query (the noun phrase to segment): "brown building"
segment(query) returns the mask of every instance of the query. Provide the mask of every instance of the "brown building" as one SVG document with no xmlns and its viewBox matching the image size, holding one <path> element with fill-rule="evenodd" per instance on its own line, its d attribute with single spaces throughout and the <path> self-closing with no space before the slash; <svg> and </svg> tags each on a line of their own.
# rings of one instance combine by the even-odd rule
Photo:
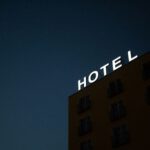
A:
<svg viewBox="0 0 150 150">
<path fill-rule="evenodd" d="M 133 61 L 125 65 L 119 69 L 113 72 L 108 75 L 74 94 L 69 97 L 69 150 L 110 150 L 114 149 L 121 150 L 150 150 L 150 53 L 146 53 Z"/>
</svg>

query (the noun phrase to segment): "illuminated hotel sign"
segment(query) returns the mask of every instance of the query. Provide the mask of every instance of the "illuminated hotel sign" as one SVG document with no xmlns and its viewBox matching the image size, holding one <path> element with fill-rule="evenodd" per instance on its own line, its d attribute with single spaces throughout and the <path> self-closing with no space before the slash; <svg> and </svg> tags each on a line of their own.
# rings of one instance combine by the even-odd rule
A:
<svg viewBox="0 0 150 150">
<path fill-rule="evenodd" d="M 112 67 L 112 71 L 114 71 L 122 67 L 123 66 L 122 62 L 122 58 L 123 57 L 119 56 L 118 57 L 112 60 L 111 64 L 108 63 L 107 63 L 99 68 L 99 70 L 98 72 L 97 70 L 92 71 L 88 76 L 89 77 L 84 76 L 82 80 L 78 80 L 78 90 L 80 90 L 85 87 L 86 87 L 88 83 L 90 84 L 95 82 L 99 77 L 99 72 L 100 71 L 100 75 L 102 72 L 102 77 L 106 76 L 108 73 L 107 69 L 109 65 L 110 66 L 111 65 Z M 127 52 L 128 62 L 130 62 L 138 57 L 137 55 L 133 56 L 132 57 L 131 51 L 129 51 Z"/>
</svg>

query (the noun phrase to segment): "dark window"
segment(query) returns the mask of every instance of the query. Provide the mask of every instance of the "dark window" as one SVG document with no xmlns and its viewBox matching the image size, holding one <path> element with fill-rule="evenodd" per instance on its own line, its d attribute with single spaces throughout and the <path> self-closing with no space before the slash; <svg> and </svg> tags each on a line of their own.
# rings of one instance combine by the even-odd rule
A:
<svg viewBox="0 0 150 150">
<path fill-rule="evenodd" d="M 79 101 L 78 106 L 78 111 L 79 113 L 83 112 L 87 110 L 91 107 L 91 101 L 89 96 L 84 96 L 86 97 L 82 97 Z"/>
<path fill-rule="evenodd" d="M 146 100 L 147 104 L 149 104 L 150 106 L 150 87 L 149 85 L 146 89 Z"/>
<path fill-rule="evenodd" d="M 117 120 L 125 116 L 126 115 L 126 111 L 125 106 L 124 106 L 122 101 L 121 101 L 111 104 L 110 117 L 112 122 L 113 121 Z"/>
<path fill-rule="evenodd" d="M 120 79 L 119 79 L 115 81 L 114 81 L 109 84 L 108 91 L 108 95 L 110 98 L 119 94 L 123 91 L 123 87 L 122 83 Z"/>
<path fill-rule="evenodd" d="M 148 63 L 143 64 L 143 79 L 145 80 L 150 79 L 150 62 L 146 62 Z"/>
<path fill-rule="evenodd" d="M 79 131 L 79 135 L 83 135 L 89 133 L 92 129 L 92 123 L 90 117 L 89 116 L 85 118 L 80 120 Z"/>
<path fill-rule="evenodd" d="M 87 140 L 89 141 L 82 142 L 80 145 L 80 150 L 92 150 L 93 149 L 91 140 Z"/>
<path fill-rule="evenodd" d="M 121 125 L 123 126 L 113 128 L 112 133 L 112 146 L 113 148 L 118 147 L 122 145 L 127 144 L 129 141 L 129 136 L 128 129 L 127 125 L 123 124 L 125 125 Z"/>
</svg>

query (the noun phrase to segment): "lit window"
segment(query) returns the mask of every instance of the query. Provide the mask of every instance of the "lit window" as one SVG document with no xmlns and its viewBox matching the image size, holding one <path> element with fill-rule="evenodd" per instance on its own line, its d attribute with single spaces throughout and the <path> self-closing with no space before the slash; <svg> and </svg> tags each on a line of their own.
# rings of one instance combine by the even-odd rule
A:
<svg viewBox="0 0 150 150">
<path fill-rule="evenodd" d="M 126 124 L 123 125 L 118 127 L 113 128 L 112 133 L 112 146 L 113 148 L 118 147 L 122 145 L 127 144 L 129 141 L 129 137 L 128 128 Z"/>
<path fill-rule="evenodd" d="M 146 62 L 148 63 L 143 64 L 143 79 L 145 80 L 150 79 L 150 62 Z"/>
<path fill-rule="evenodd" d="M 120 79 L 117 79 L 117 80 L 110 83 L 108 89 L 108 95 L 110 98 L 119 94 L 123 91 L 123 87 L 122 83 Z"/>
<path fill-rule="evenodd" d="M 89 133 L 92 129 L 92 123 L 90 117 L 89 116 L 85 118 L 80 120 L 79 133 L 79 135 L 83 135 Z"/>
</svg>

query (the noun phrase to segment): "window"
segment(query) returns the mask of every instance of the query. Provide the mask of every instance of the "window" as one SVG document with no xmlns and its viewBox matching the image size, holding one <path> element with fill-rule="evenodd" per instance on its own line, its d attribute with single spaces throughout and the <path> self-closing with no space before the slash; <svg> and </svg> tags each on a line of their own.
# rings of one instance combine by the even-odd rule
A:
<svg viewBox="0 0 150 150">
<path fill-rule="evenodd" d="M 89 141 L 82 142 L 80 145 L 80 150 L 92 150 L 93 148 L 91 140 L 87 140 Z"/>
<path fill-rule="evenodd" d="M 79 133 L 79 135 L 83 135 L 89 133 L 92 129 L 92 123 L 90 117 L 89 116 L 85 118 L 80 120 Z"/>
<path fill-rule="evenodd" d="M 91 107 L 91 101 L 89 96 L 84 96 L 86 97 L 82 97 L 79 101 L 78 106 L 78 112 L 81 113 L 87 110 Z"/>
<path fill-rule="evenodd" d="M 120 79 L 117 79 L 117 80 L 110 83 L 108 89 L 108 95 L 110 98 L 119 94 L 123 91 L 123 87 L 122 83 Z"/>
<path fill-rule="evenodd" d="M 129 141 L 129 139 L 128 128 L 126 124 L 122 125 L 123 126 L 113 128 L 112 133 L 112 147 L 115 148 L 128 143 Z"/>
<path fill-rule="evenodd" d="M 150 62 L 146 62 L 148 63 L 143 64 L 143 79 L 145 80 L 150 79 Z"/>
<path fill-rule="evenodd" d="M 111 104 L 110 117 L 112 122 L 113 121 L 117 120 L 125 116 L 126 115 L 126 111 L 125 107 L 122 102 L 123 101 L 121 101 Z"/>
<path fill-rule="evenodd" d="M 148 105 L 150 105 L 150 87 L 149 85 L 146 89 L 146 97 L 145 98 Z"/>
</svg>

